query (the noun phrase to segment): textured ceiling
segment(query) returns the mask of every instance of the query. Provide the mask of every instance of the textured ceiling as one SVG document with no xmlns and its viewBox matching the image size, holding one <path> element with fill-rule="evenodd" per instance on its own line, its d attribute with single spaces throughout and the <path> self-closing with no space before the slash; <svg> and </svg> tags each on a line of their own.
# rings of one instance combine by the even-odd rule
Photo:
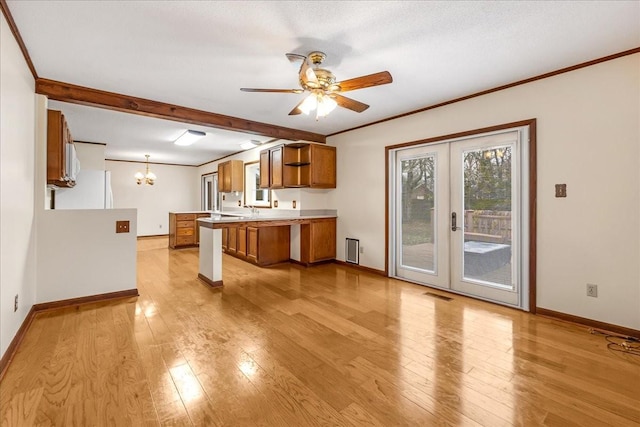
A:
<svg viewBox="0 0 640 427">
<path fill-rule="evenodd" d="M 522 1 L 518 2 L 358 1 L 327 2 L 303 1 L 28 1 L 6 0 L 40 77 L 174 104 L 325 135 L 640 46 L 640 1 Z M 324 65 L 342 80 L 386 70 L 393 74 L 393 84 L 348 92 L 348 96 L 372 106 L 361 114 L 339 108 L 320 121 L 310 116 L 287 114 L 305 95 L 248 93 L 238 91 L 240 87 L 275 88 L 297 88 L 297 64 L 291 64 L 284 56 L 288 51 L 305 55 L 316 49 L 328 55 Z M 177 130 L 159 123 L 157 132 L 147 131 L 154 119 L 141 118 L 125 119 L 117 113 L 107 113 L 111 126 L 99 126 L 103 110 L 80 112 L 87 107 L 73 106 L 72 113 L 75 138 L 106 142 L 108 157 L 138 159 L 141 153 L 156 148 L 179 163 L 200 164 L 231 148 L 212 152 L 215 142 L 190 158 L 169 145 Z M 134 135 L 136 125 L 146 129 L 148 140 L 138 146 L 112 129 L 118 126 L 124 134 Z M 238 140 L 256 139 L 248 135 L 238 135 Z M 228 146 L 237 151 L 237 141 Z"/>
</svg>

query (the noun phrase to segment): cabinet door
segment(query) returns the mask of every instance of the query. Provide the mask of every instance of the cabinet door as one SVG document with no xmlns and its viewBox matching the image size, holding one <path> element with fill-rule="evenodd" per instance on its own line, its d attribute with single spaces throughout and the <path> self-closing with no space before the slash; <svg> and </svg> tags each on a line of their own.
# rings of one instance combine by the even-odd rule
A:
<svg viewBox="0 0 640 427">
<path fill-rule="evenodd" d="M 47 113 L 47 179 L 49 184 L 56 184 L 60 182 L 64 182 L 66 157 L 65 153 L 66 127 L 64 124 L 64 118 L 60 111 L 48 110 Z"/>
<path fill-rule="evenodd" d="M 285 226 L 266 226 L 258 228 L 258 265 L 262 266 L 274 264 L 290 260 L 290 226 Z"/>
<path fill-rule="evenodd" d="M 228 252 L 232 253 L 236 253 L 237 251 L 237 235 L 238 227 L 229 227 L 228 230 Z"/>
<path fill-rule="evenodd" d="M 336 249 L 336 219 L 321 219 L 314 220 L 309 224 L 301 225 L 301 261 L 304 263 L 312 263 L 327 260 L 335 259 Z"/>
<path fill-rule="evenodd" d="M 225 192 L 224 187 L 224 163 L 222 163 L 218 165 L 218 191 L 221 192 Z"/>
<path fill-rule="evenodd" d="M 247 227 L 247 256 L 251 262 L 257 263 L 258 257 L 258 228 L 254 227 Z"/>
<path fill-rule="evenodd" d="M 230 162 L 226 162 L 224 163 L 223 164 L 223 175 L 222 179 L 223 187 L 222 191 L 225 192 L 231 192 L 232 190 L 232 172 L 231 168 L 232 166 Z"/>
<path fill-rule="evenodd" d="M 270 175 L 269 154 L 269 150 L 264 150 L 260 152 L 260 161 L 259 165 L 260 171 L 260 188 L 270 188 Z"/>
<path fill-rule="evenodd" d="M 237 253 L 240 255 L 246 256 L 247 254 L 247 227 L 238 227 L 237 236 Z"/>
<path fill-rule="evenodd" d="M 278 146 L 280 147 L 275 147 L 270 150 L 270 180 L 271 188 L 283 188 L 283 146 Z"/>
<path fill-rule="evenodd" d="M 228 229 L 226 228 L 222 228 L 222 250 L 225 252 L 229 251 L 228 250 Z"/>
<path fill-rule="evenodd" d="M 313 144 L 311 147 L 311 155 L 310 186 L 318 188 L 336 188 L 336 151 L 335 147 Z"/>
<path fill-rule="evenodd" d="M 243 161 L 239 160 L 233 160 L 228 162 L 228 176 L 229 174 L 228 185 L 226 183 L 225 186 L 228 192 L 244 192 L 244 170 Z M 225 179 L 226 182 L 226 176 Z"/>
</svg>

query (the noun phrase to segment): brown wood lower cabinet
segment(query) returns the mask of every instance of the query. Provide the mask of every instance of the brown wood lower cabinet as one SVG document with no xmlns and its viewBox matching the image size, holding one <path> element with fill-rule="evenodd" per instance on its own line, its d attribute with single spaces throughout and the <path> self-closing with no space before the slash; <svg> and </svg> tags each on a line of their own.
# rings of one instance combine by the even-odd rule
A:
<svg viewBox="0 0 640 427">
<path fill-rule="evenodd" d="M 199 227 L 197 222 L 197 218 L 207 217 L 211 215 L 206 212 L 187 213 L 169 212 L 169 247 L 173 249 L 183 247 L 191 247 L 199 245 Z"/>
<path fill-rule="evenodd" d="M 316 219 L 307 224 L 300 225 L 301 241 L 300 249 L 301 261 L 304 264 L 308 264 L 335 259 L 336 253 L 336 218 L 328 218 L 324 219 Z"/>
<path fill-rule="evenodd" d="M 263 226 L 261 227 L 233 227 L 223 228 L 222 237 L 222 248 L 225 253 L 229 254 L 261 266 L 265 266 L 287 261 L 290 259 L 290 226 Z"/>
<path fill-rule="evenodd" d="M 283 225 L 263 225 L 264 221 L 252 227 L 253 222 L 240 222 L 233 224 L 218 225 L 214 228 L 222 228 L 222 252 L 260 266 L 266 266 L 288 261 L 290 260 L 291 224 Z M 300 226 L 300 262 L 305 265 L 310 265 L 335 259 L 336 253 L 336 218 L 306 219 Z M 285 221 L 276 221 L 281 224 Z"/>
</svg>

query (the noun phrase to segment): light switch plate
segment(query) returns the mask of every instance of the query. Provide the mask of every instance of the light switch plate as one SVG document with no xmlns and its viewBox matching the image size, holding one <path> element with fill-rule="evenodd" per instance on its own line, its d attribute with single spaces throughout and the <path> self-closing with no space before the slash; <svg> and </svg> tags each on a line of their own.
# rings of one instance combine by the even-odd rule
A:
<svg viewBox="0 0 640 427">
<path fill-rule="evenodd" d="M 127 220 L 123 220 L 121 221 L 116 221 L 116 233 L 129 233 L 130 227 L 130 222 Z"/>
<path fill-rule="evenodd" d="M 555 187 L 555 197 L 558 198 L 563 197 L 567 197 L 566 186 L 566 184 L 556 184 Z"/>
</svg>

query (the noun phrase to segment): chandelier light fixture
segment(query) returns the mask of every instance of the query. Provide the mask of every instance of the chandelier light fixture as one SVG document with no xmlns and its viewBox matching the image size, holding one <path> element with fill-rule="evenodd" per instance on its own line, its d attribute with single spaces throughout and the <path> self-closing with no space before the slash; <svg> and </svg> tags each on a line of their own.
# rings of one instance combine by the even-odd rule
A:
<svg viewBox="0 0 640 427">
<path fill-rule="evenodd" d="M 135 177 L 138 185 L 142 185 L 143 183 L 147 185 L 153 185 L 157 177 L 154 173 L 150 171 L 149 166 L 149 159 L 150 155 L 146 154 L 146 171 L 144 174 L 140 171 L 135 174 Z"/>
</svg>

